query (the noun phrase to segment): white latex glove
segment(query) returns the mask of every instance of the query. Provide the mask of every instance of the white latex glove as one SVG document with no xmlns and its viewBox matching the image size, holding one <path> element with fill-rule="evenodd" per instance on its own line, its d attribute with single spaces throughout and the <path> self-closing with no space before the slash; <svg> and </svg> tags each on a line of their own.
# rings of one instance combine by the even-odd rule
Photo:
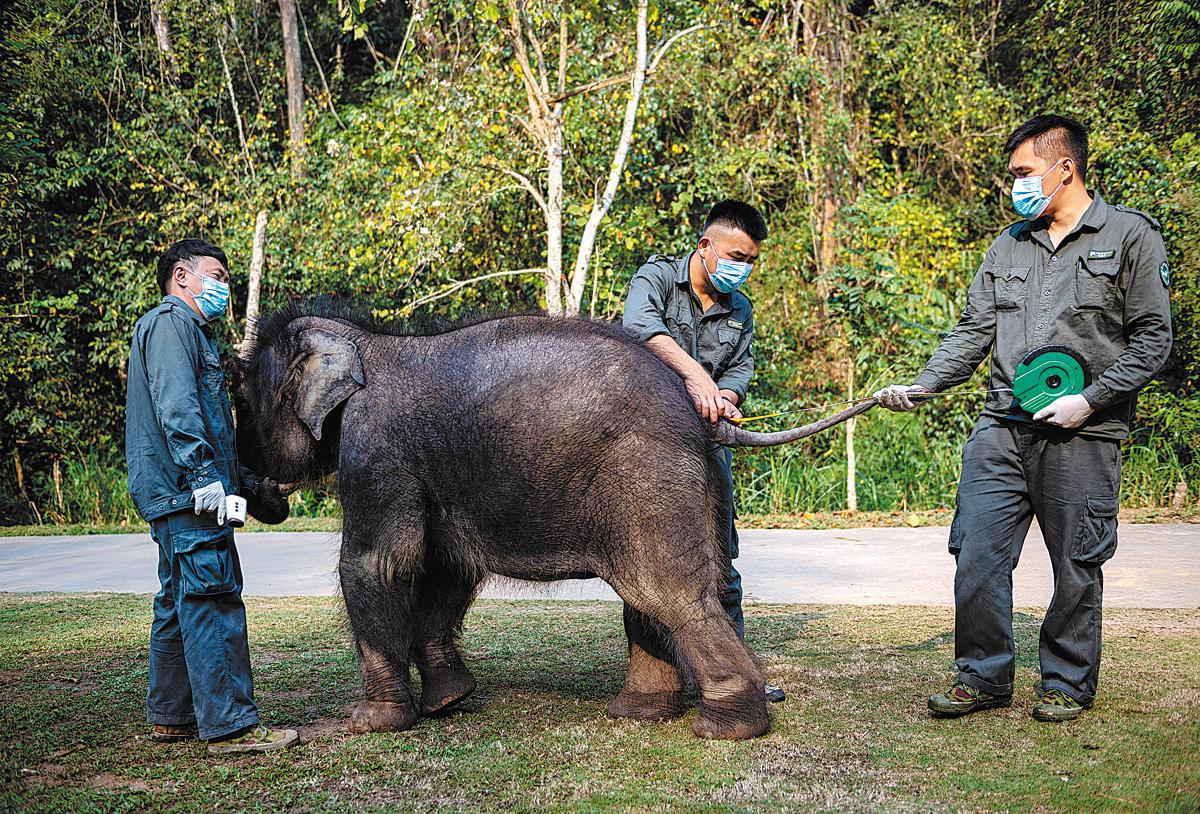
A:
<svg viewBox="0 0 1200 814">
<path fill-rule="evenodd" d="M 209 511 L 215 512 L 218 525 L 224 525 L 226 517 L 226 497 L 222 483 L 218 480 L 198 489 L 193 492 L 195 514 L 199 516 L 202 512 Z"/>
<path fill-rule="evenodd" d="M 1059 398 L 1046 407 L 1034 414 L 1033 419 L 1056 426 L 1069 429 L 1081 426 L 1094 411 L 1087 399 L 1081 395 L 1067 395 Z"/>
<path fill-rule="evenodd" d="M 909 398 L 908 394 L 929 392 L 925 387 L 918 385 L 893 385 L 875 392 L 873 397 L 878 400 L 881 406 L 894 411 L 910 411 L 916 408 L 921 402 L 915 402 Z"/>
</svg>

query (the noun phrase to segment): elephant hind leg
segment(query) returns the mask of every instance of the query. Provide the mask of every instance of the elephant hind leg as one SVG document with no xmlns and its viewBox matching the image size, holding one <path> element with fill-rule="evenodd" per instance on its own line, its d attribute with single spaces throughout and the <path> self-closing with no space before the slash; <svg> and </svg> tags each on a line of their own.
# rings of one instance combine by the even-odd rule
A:
<svg viewBox="0 0 1200 814">
<path fill-rule="evenodd" d="M 681 716 L 685 710 L 681 677 L 670 651 L 669 633 L 655 621 L 625 604 L 624 609 L 624 623 L 629 642 L 629 667 L 624 687 L 608 707 L 609 714 L 615 717 L 649 720 L 668 720 Z"/>
<path fill-rule="evenodd" d="M 417 586 L 412 656 L 422 678 L 421 714 L 434 716 L 450 712 L 476 689 L 475 677 L 463 661 L 457 645 L 463 619 L 480 583 L 478 576 L 459 573 L 443 564 L 435 554 L 426 558 L 425 572 Z"/>
<path fill-rule="evenodd" d="M 718 586 L 719 567 L 714 551 L 711 561 L 704 558 L 693 563 L 691 569 L 668 572 L 631 566 L 612 575 L 610 582 L 619 595 L 635 610 L 661 624 L 669 633 L 670 652 L 660 653 L 657 660 L 666 665 L 672 652 L 675 662 L 689 677 L 693 676 L 700 689 L 700 711 L 692 727 L 696 735 L 712 739 L 742 739 L 756 737 L 769 731 L 770 719 L 763 691 L 763 677 L 757 662 L 743 641 L 738 638 L 719 601 Z M 663 665 L 640 664 L 636 671 L 639 677 L 662 692 L 668 688 Z M 651 563 L 656 560 L 649 551 L 634 562 Z M 677 550 L 699 551 L 700 547 L 681 547 Z M 658 676 L 658 685 L 653 684 L 652 676 Z"/>
</svg>

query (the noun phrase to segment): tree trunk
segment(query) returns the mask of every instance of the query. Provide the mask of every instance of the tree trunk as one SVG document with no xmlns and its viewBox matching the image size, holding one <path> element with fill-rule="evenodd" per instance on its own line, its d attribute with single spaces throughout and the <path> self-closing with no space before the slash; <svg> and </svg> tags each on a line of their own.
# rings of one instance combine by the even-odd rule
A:
<svg viewBox="0 0 1200 814">
<path fill-rule="evenodd" d="M 548 313 L 557 316 L 565 314 L 562 298 L 563 262 L 563 155 L 562 104 L 555 106 L 555 114 L 545 121 L 548 131 L 546 141 L 547 167 L 546 223 L 547 227 L 547 263 L 545 275 L 545 294 Z"/>
<path fill-rule="evenodd" d="M 278 0 L 281 16 L 286 75 L 288 106 L 288 126 L 293 172 L 298 175 L 303 173 L 305 147 L 304 130 L 304 94 L 301 65 L 301 56 L 296 6 L 296 0 Z"/>
<path fill-rule="evenodd" d="M 262 275 L 265 262 L 265 232 L 268 220 L 268 211 L 264 209 L 258 212 L 256 218 L 251 261 L 249 268 L 249 277 L 246 312 L 245 331 L 242 346 L 243 352 L 248 351 L 254 344 L 260 307 L 260 294 Z"/>
<path fill-rule="evenodd" d="M 158 50 L 167 61 L 167 69 L 172 80 L 178 76 L 178 60 L 173 48 L 169 22 L 163 14 L 159 4 L 155 2 L 150 2 L 150 19 Z"/>
<path fill-rule="evenodd" d="M 855 514 L 858 510 L 858 501 L 856 481 L 856 458 L 854 442 L 855 427 L 857 418 L 852 417 L 846 421 L 846 451 L 847 469 L 846 476 L 847 510 Z M 848 378 L 848 392 L 847 399 L 851 401 L 855 398 L 854 391 L 854 366 L 852 357 Z"/>
</svg>

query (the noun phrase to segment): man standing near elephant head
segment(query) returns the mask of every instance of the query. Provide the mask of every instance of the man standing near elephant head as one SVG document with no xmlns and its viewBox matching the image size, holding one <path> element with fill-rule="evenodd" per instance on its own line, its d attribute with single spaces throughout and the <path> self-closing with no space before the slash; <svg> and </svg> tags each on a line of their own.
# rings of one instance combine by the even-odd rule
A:
<svg viewBox="0 0 1200 814">
<path fill-rule="evenodd" d="M 623 324 L 634 330 L 650 349 L 679 374 L 701 417 L 715 425 L 721 418 L 738 419 L 753 372 L 753 308 L 749 299 L 739 290 L 749 277 L 768 232 L 764 218 L 754 207 L 740 201 L 726 200 L 715 205 L 708 214 L 697 248 L 682 258 L 654 255 L 633 276 L 624 309 Z M 720 599 L 738 634 L 744 638 L 741 578 L 731 561 L 738 556 L 738 538 L 734 522 L 731 452 L 727 447 L 713 444 L 708 454 L 722 474 L 722 546 L 725 553 L 728 578 Z M 784 690 L 767 684 L 766 695 L 770 701 L 784 701 Z"/>
<path fill-rule="evenodd" d="M 154 725 L 152 740 L 175 741 L 200 736 L 214 755 L 275 751 L 297 743 L 295 730 L 270 730 L 261 725 L 253 696 L 240 563 L 226 515 L 226 495 L 243 494 L 252 514 L 267 522 L 281 522 L 287 515 L 287 505 L 274 482 L 259 479 L 237 464 L 232 417 L 212 322 L 223 317 L 230 297 L 225 253 L 208 242 L 193 239 L 176 242 L 158 260 L 157 281 L 164 298 L 135 325 L 128 365 L 126 443 L 129 490 L 159 549 L 160 591 L 155 598 L 150 644 L 147 720 Z"/>
<path fill-rule="evenodd" d="M 991 246 L 970 287 L 963 315 L 910 387 L 895 386 L 876 393 L 883 405 L 897 411 L 914 408 L 914 393 L 943 391 L 965 382 L 991 353 L 991 387 L 980 419 L 966 443 L 949 546 L 956 559 L 955 684 L 927 701 L 932 715 L 950 718 L 1012 703 L 1015 660 L 1012 626 L 1012 575 L 1033 516 L 1037 519 L 1053 564 L 1054 590 L 1040 633 L 1041 698 L 1032 715 L 1043 722 L 1075 719 L 1094 702 L 1101 656 L 1102 564 L 1115 553 L 1121 462 L 1119 444 L 1128 434 L 1137 394 L 1166 361 L 1172 344 L 1168 267 L 1158 222 L 1144 212 L 1109 204 L 1085 186 L 1088 156 L 1087 129 L 1077 121 L 1059 116 L 1038 116 L 1017 127 L 1006 143 L 1014 209 L 1024 220 L 1006 228 Z M 1091 373 L 1091 383 L 1075 394 L 1064 394 L 1030 414 L 1013 397 L 1017 365 L 1037 352 L 1077 356 Z"/>
</svg>

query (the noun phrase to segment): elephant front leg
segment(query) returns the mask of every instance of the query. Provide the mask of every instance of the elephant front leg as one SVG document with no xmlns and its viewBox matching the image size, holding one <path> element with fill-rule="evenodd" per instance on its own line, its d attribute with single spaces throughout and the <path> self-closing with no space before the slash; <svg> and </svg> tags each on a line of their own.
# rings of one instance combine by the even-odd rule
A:
<svg viewBox="0 0 1200 814">
<path fill-rule="evenodd" d="M 353 712 L 349 726 L 350 732 L 389 731 L 409 729 L 416 723 L 419 714 L 410 682 L 410 652 L 413 625 L 412 614 L 413 598 L 412 557 L 404 558 L 395 547 L 376 546 L 371 548 L 349 545 L 350 535 L 345 532 L 339 574 L 349 622 L 355 636 L 364 686 L 364 699 Z"/>
<path fill-rule="evenodd" d="M 436 555 L 427 557 L 423 577 L 416 591 L 415 630 L 412 655 L 422 679 L 421 709 L 422 715 L 433 716 L 450 711 L 476 689 L 476 679 L 463 661 L 457 645 L 463 619 L 477 588 L 477 582 L 444 566 Z"/>
<path fill-rule="evenodd" d="M 476 690 L 476 679 L 463 662 L 452 640 L 418 642 L 413 656 L 421 676 L 422 684 L 420 707 L 422 715 L 433 716 L 450 711 Z"/>
<path fill-rule="evenodd" d="M 374 731 L 399 731 L 411 728 L 417 722 L 419 716 L 410 685 L 407 664 L 400 671 L 382 653 L 367 644 L 359 642 L 360 669 L 364 682 L 365 698 L 355 707 L 348 728 L 351 733 L 362 733 Z"/>
</svg>

